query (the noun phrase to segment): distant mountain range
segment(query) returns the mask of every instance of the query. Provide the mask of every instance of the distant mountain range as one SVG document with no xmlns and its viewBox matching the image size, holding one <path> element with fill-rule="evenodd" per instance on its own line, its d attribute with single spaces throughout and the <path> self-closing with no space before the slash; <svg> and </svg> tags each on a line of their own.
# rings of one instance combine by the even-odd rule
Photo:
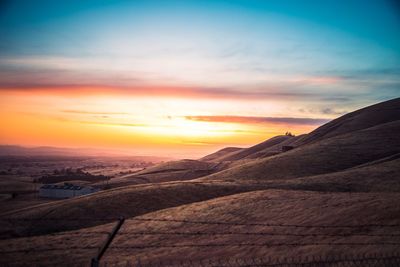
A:
<svg viewBox="0 0 400 267">
<path fill-rule="evenodd" d="M 33 147 L 27 147 L 15 145 L 0 145 L 0 156 L 29 157 L 71 157 L 127 157 L 133 160 L 150 161 L 157 162 L 169 160 L 171 159 L 166 157 L 148 156 L 144 156 L 136 155 L 131 152 L 126 151 L 108 150 L 97 149 L 87 148 L 63 148 L 47 146 Z"/>
<path fill-rule="evenodd" d="M 14 145 L 0 145 L 0 156 L 77 156 L 81 155 L 82 157 L 82 151 L 78 149 L 62 148 L 44 146 L 40 147 L 26 147 Z"/>
</svg>

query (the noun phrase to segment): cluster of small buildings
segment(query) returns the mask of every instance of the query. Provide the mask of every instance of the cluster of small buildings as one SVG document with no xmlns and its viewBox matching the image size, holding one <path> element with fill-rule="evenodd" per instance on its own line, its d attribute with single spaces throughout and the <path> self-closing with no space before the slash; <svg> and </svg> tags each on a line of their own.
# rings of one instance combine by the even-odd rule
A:
<svg viewBox="0 0 400 267">
<path fill-rule="evenodd" d="M 78 196 L 80 196 L 93 193 L 98 191 L 100 190 L 89 186 L 83 186 L 75 185 L 68 183 L 64 183 L 63 185 L 51 184 L 46 184 L 40 187 L 39 191 L 39 195 L 40 197 L 51 198 L 70 198 Z"/>
</svg>

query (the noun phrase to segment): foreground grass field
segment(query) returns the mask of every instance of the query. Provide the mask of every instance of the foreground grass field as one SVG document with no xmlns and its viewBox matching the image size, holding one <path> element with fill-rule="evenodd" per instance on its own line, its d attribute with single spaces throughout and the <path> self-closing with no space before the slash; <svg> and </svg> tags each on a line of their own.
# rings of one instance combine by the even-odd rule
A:
<svg viewBox="0 0 400 267">
<path fill-rule="evenodd" d="M 78 263 L 87 264 L 104 242 L 119 217 L 125 217 L 125 222 L 104 256 L 104 261 L 123 263 L 134 258 L 140 258 L 152 261 L 163 261 L 187 259 L 198 260 L 206 258 L 257 257 L 335 256 L 353 254 L 397 252 L 400 244 L 400 136 L 400 99 L 394 99 L 343 116 L 301 137 L 279 136 L 247 149 L 233 148 L 222 150 L 198 160 L 183 160 L 163 163 L 124 177 L 112 184 L 115 188 L 80 197 L 16 209 L 3 213 L 1 218 L 0 264 L 14 263 L 18 265 L 29 264 L 70 266 Z M 288 151 L 276 149 L 289 142 L 294 148 Z"/>
</svg>

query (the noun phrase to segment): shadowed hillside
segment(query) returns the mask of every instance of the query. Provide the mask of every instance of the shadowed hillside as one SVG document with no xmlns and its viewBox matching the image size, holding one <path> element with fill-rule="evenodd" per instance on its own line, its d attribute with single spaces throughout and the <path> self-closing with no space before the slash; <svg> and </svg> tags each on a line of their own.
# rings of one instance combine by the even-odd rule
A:
<svg viewBox="0 0 400 267">
<path fill-rule="evenodd" d="M 87 227 L 101 224 L 112 221 L 121 216 L 128 218 L 158 210 L 194 202 L 202 201 L 235 193 L 254 190 L 254 186 L 241 185 L 233 183 L 215 182 L 172 182 L 170 183 L 164 183 L 130 186 L 108 190 L 85 196 L 60 201 L 53 203 L 48 203 L 3 214 L 0 218 L 6 218 L 11 220 L 1 221 L 2 225 L 0 234 L 3 238 L 9 236 L 19 236 L 43 234 Z M 260 187 L 256 185 L 256 189 Z"/>
<path fill-rule="evenodd" d="M 204 157 L 199 160 L 206 161 L 220 161 L 220 158 L 222 158 L 233 153 L 234 153 L 244 149 L 243 148 L 233 147 L 226 147 Z"/>
<path fill-rule="evenodd" d="M 395 154 L 394 156 L 385 158 L 377 161 L 341 171 L 324 174 L 320 175 L 301 177 L 290 179 L 262 180 L 246 180 L 242 182 L 244 184 L 261 185 L 267 188 L 294 190 L 301 190 L 325 192 L 396 192 L 400 193 L 400 165 L 399 154 Z"/>
<path fill-rule="evenodd" d="M 334 130 L 335 134 L 326 134 L 322 137 L 315 138 L 313 142 L 309 144 L 305 144 L 290 151 L 263 159 L 259 159 L 241 166 L 237 166 L 203 178 L 206 179 L 241 180 L 246 179 L 255 180 L 262 179 L 266 180 L 271 179 L 286 179 L 339 171 L 372 161 L 387 157 L 400 152 L 400 120 L 396 120 L 399 116 L 400 112 L 398 108 L 400 105 L 400 100 L 394 99 L 371 107 L 372 111 L 368 108 L 363 109 L 346 115 L 335 120 L 337 126 Z M 366 118 L 368 114 L 376 112 L 380 115 L 374 117 L 379 124 L 371 126 L 371 123 Z M 316 132 L 320 132 L 327 127 L 323 125 L 308 136 L 316 136 Z M 385 119 L 384 112 L 378 112 L 388 110 L 387 114 L 390 118 Z M 356 118 L 361 118 L 361 121 L 367 120 L 369 122 L 363 123 L 358 122 Z M 348 122 L 348 118 L 353 118 L 352 123 Z M 308 135 L 307 135 L 298 140 L 304 140 Z M 347 132 L 343 134 L 338 134 L 341 132 Z M 365 111 L 367 115 L 363 115 Z M 350 130 L 354 128 L 358 130 Z"/>
<path fill-rule="evenodd" d="M 112 188 L 125 186 L 138 184 L 155 183 L 159 183 L 173 181 L 180 181 L 189 180 L 209 175 L 229 167 L 229 163 L 209 162 L 185 159 L 184 160 L 174 161 L 158 164 L 156 165 L 137 172 L 133 174 L 126 175 L 113 179 L 107 183 L 107 186 Z"/>
<path fill-rule="evenodd" d="M 297 146 L 306 144 L 327 138 L 351 132 L 372 127 L 377 125 L 400 120 L 400 98 L 396 98 L 391 100 L 372 105 L 347 114 L 342 116 L 327 123 L 308 134 L 293 144 Z"/>
<path fill-rule="evenodd" d="M 233 161 L 243 159 L 263 150 L 265 150 L 294 137 L 290 136 L 287 136 L 283 135 L 284 136 L 276 136 L 254 146 L 244 149 L 239 150 L 228 154 L 217 159 L 219 161 Z"/>
<path fill-rule="evenodd" d="M 399 130 L 399 124 L 395 122 L 400 119 L 400 98 L 384 102 L 349 113 L 322 126 L 308 134 L 294 137 L 285 135 L 274 137 L 248 148 L 242 148 L 228 147 L 206 156 L 199 160 L 184 160 L 162 163 L 139 172 L 114 179 L 107 185 L 111 187 L 120 187 L 135 184 L 188 180 L 203 177 L 207 179 L 267 179 L 290 178 L 321 174 L 338 171 L 381 158 L 400 152 L 399 147 L 399 141 L 395 132 Z M 282 153 L 282 146 L 301 147 L 292 151 Z M 367 131 L 360 131 L 371 128 Z M 285 166 L 284 170 L 280 166 Z"/>
<path fill-rule="evenodd" d="M 148 235 L 141 236 L 134 240 L 128 235 L 120 234 L 115 241 L 115 246 L 131 246 L 147 244 L 155 244 L 168 246 L 164 248 L 154 248 L 135 250 L 136 256 L 151 257 L 157 259 L 179 259 L 183 253 L 191 259 L 241 257 L 245 258 L 249 254 L 253 256 L 282 256 L 287 257 L 303 255 L 345 254 L 350 246 L 340 245 L 318 245 L 318 243 L 361 243 L 396 242 L 400 241 L 399 237 L 389 236 L 399 231 L 389 228 L 370 228 L 366 229 L 361 227 L 335 228 L 301 227 L 302 226 L 328 226 L 376 224 L 395 224 L 399 222 L 400 207 L 394 203 L 399 198 L 399 194 L 359 194 L 335 193 L 323 194 L 316 192 L 301 192 L 274 190 L 267 190 L 233 195 L 203 202 L 191 204 L 145 215 L 140 218 L 159 219 L 164 219 L 168 221 L 147 221 L 143 224 L 138 221 L 130 221 L 121 229 L 121 233 L 140 231 L 150 228 L 157 232 L 204 233 L 218 233 L 210 235 Z M 351 246 L 352 253 L 381 252 L 396 252 L 397 246 L 384 246 L 378 245 Z M 131 257 L 132 250 L 125 250 L 110 249 L 105 259 L 120 261 Z M 238 244 L 255 244 L 310 243 L 310 245 L 286 246 L 238 246 Z M 190 244 L 194 245 L 209 244 L 226 244 L 226 246 L 197 247 L 185 246 Z M 265 226 L 261 225 L 296 225 L 300 227 Z M 185 223 L 185 221 L 202 222 L 207 223 Z M 240 225 L 228 225 L 231 221 Z M 255 235 L 238 233 L 260 233 Z M 177 222 L 168 222 L 169 219 L 177 220 Z M 172 244 L 178 247 L 168 247 Z M 357 219 L 353 218 L 357 213 Z"/>
<path fill-rule="evenodd" d="M 279 154 L 283 152 L 281 147 L 288 146 L 292 146 L 297 140 L 301 139 L 305 135 L 294 136 L 288 136 L 291 138 L 288 138 L 283 141 L 276 144 L 272 146 L 267 147 L 261 150 L 251 154 L 245 157 L 245 159 L 249 159 L 264 158 Z"/>
<path fill-rule="evenodd" d="M 400 240 L 398 228 L 386 227 L 384 225 L 397 225 L 399 221 L 400 207 L 396 204 L 400 194 L 362 193 L 328 193 L 274 190 L 263 190 L 239 194 L 181 206 L 150 213 L 126 221 L 104 256 L 103 261 L 117 262 L 126 266 L 126 260 L 133 260 L 139 257 L 143 260 L 153 260 L 165 262 L 184 258 L 194 260 L 205 259 L 263 257 L 298 257 L 304 255 L 328 256 L 373 253 L 392 253 L 397 251 L 397 246 L 389 243 L 397 244 Z M 52 235 L 4 240 L 0 245 L 1 250 L 20 251 L 0 257 L 0 263 L 7 262 L 11 259 L 20 264 L 27 260 L 32 264 L 43 262 L 47 256 L 51 265 L 69 266 L 73 263 L 87 263 L 95 252 L 94 246 L 101 244 L 102 233 L 110 232 L 113 223 L 100 226 Z M 78 248 L 72 259 L 63 255 L 65 249 Z M 25 253 L 41 249 L 49 249 L 45 252 Z"/>
<path fill-rule="evenodd" d="M 289 136 L 277 136 L 249 148 L 226 148 L 204 157 L 200 160 L 182 160 L 163 163 L 110 181 L 110 186 L 119 187 L 81 197 L 43 204 L 2 214 L 0 218 L 1 236 L 0 248 L 9 251 L 0 261 L 5 263 L 14 260 L 17 264 L 25 262 L 40 263 L 47 257 L 51 258 L 46 265 L 70 265 L 73 261 L 63 258 L 64 249 L 76 250 L 74 262 L 88 262 L 95 252 L 102 239 L 99 235 L 109 232 L 117 217 L 124 216 L 127 220 L 105 255 L 105 259 L 120 263 L 132 259 L 132 255 L 150 260 L 175 260 L 184 257 L 194 260 L 210 257 L 221 258 L 240 257 L 275 256 L 296 257 L 302 255 L 344 255 L 350 250 L 361 254 L 370 252 L 389 253 L 395 252 L 400 241 L 400 212 L 398 202 L 400 191 L 400 125 L 399 98 L 350 113 L 322 126 L 309 134 L 295 137 Z M 281 146 L 295 146 L 290 151 L 283 151 Z M 148 183 L 141 185 L 128 185 L 134 183 Z"/>
<path fill-rule="evenodd" d="M 294 179 L 279 182 L 279 188 L 283 188 L 301 190 L 324 191 L 333 192 L 400 192 L 400 163 L 399 154 L 396 154 L 396 159 L 389 160 L 373 164 L 369 164 L 365 166 L 353 168 L 338 172 L 320 175 Z"/>
</svg>

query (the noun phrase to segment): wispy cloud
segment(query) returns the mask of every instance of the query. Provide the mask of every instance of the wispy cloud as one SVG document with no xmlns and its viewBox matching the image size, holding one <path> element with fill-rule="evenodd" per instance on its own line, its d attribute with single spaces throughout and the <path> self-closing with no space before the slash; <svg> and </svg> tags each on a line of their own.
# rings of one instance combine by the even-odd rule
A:
<svg viewBox="0 0 400 267">
<path fill-rule="evenodd" d="M 24 91 L 41 92 L 53 94 L 63 94 L 67 95 L 71 94 L 75 95 L 106 94 L 130 95 L 134 96 L 165 97 L 196 98 L 225 98 L 258 99 L 262 98 L 267 99 L 275 99 L 314 98 L 319 96 L 309 92 L 294 92 L 283 88 L 273 87 L 269 85 L 261 86 L 257 88 L 250 88 L 244 87 L 240 88 L 218 87 L 196 86 L 182 86 L 160 85 L 143 85 L 121 86 L 98 84 L 84 84 L 80 85 L 74 84 L 66 84 L 62 85 L 56 84 L 44 84 L 40 85 L 26 84 L 0 84 L 0 90 L 9 91 L 9 90 L 18 91 Z"/>
<path fill-rule="evenodd" d="M 74 119 L 57 116 L 46 116 L 46 117 L 56 121 L 67 122 L 75 123 L 92 125 L 107 126 L 114 126 L 135 127 L 149 127 L 153 126 L 151 124 L 139 123 L 133 123 L 135 122 L 129 123 L 114 121 L 104 121 L 100 120 L 96 121 L 88 120 L 76 120 Z M 26 114 L 37 116 L 37 114 L 28 113 Z"/>
<path fill-rule="evenodd" d="M 281 117 L 261 117 L 239 116 L 185 116 L 185 118 L 189 120 L 200 121 L 215 122 L 232 123 L 255 124 L 265 123 L 266 124 L 285 124 L 306 125 L 319 125 L 327 122 L 327 119 L 317 118 L 303 118 Z"/>
<path fill-rule="evenodd" d="M 152 125 L 147 124 L 133 123 L 129 123 L 111 122 L 103 122 L 85 121 L 76 121 L 76 122 L 84 124 L 98 125 L 109 126 L 115 126 L 132 127 L 151 127 Z"/>
<path fill-rule="evenodd" d="M 348 112 L 348 111 L 340 109 L 341 110 L 329 107 L 323 107 L 325 108 L 315 109 L 310 109 L 300 108 L 298 111 L 302 113 L 316 114 L 333 115 L 342 115 Z"/>
<path fill-rule="evenodd" d="M 348 112 L 346 111 L 340 110 L 336 110 L 332 108 L 327 107 L 329 108 L 324 108 L 320 111 L 324 114 L 331 115 L 342 115 Z"/>
<path fill-rule="evenodd" d="M 360 69 L 344 70 L 340 70 L 330 71 L 331 74 L 339 76 L 342 79 L 354 80 L 361 79 L 367 79 L 365 78 L 374 79 L 381 79 L 388 80 L 386 79 L 393 80 L 391 79 L 399 80 L 400 72 L 400 67 L 383 67 L 379 68 L 372 68 Z"/>
<path fill-rule="evenodd" d="M 91 111 L 77 110 L 61 110 L 61 112 L 66 113 L 74 114 L 91 115 L 126 115 L 130 113 L 120 112 L 95 112 Z"/>
</svg>

